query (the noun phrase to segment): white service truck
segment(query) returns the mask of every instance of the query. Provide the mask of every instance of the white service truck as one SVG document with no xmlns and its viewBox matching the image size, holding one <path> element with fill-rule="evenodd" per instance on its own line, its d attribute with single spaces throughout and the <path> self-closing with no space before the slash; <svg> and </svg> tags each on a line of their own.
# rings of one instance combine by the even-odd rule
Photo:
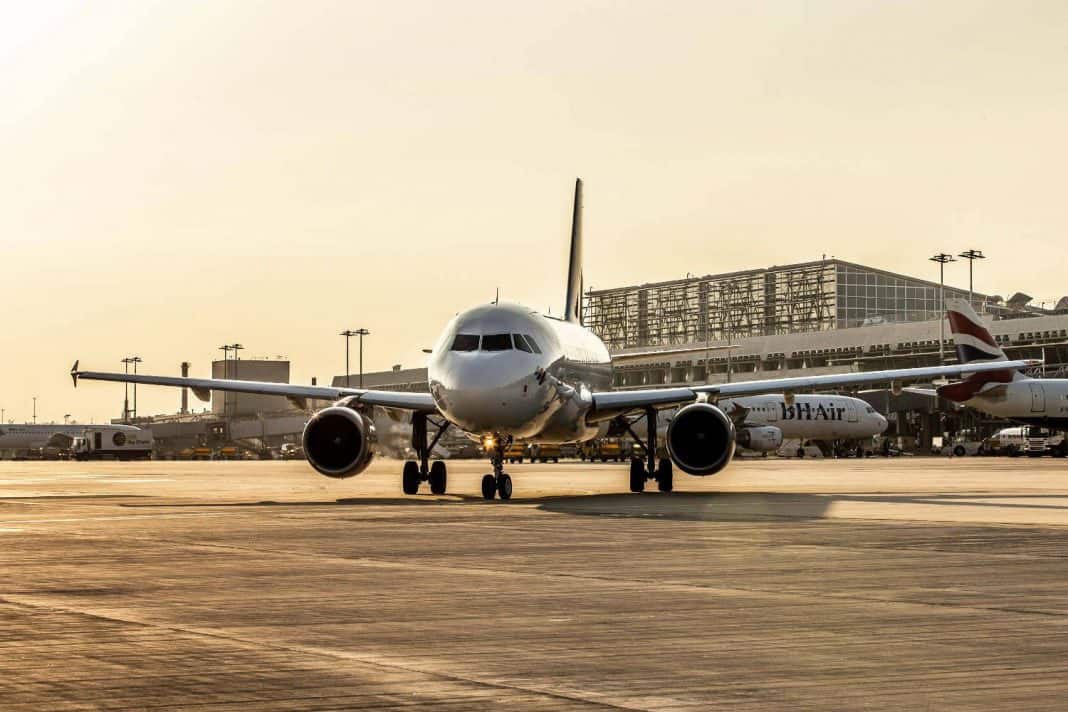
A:
<svg viewBox="0 0 1068 712">
<path fill-rule="evenodd" d="M 88 430 L 74 438 L 71 447 L 71 457 L 77 460 L 106 459 L 120 460 L 151 459 L 154 442 L 151 432 L 144 430 L 114 429 L 105 427 Z"/>
</svg>

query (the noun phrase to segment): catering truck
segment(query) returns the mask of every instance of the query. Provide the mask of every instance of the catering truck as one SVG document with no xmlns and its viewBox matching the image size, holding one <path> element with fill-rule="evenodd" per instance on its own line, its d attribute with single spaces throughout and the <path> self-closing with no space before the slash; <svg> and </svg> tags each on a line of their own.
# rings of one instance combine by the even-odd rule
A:
<svg viewBox="0 0 1068 712">
<path fill-rule="evenodd" d="M 72 457 L 77 460 L 109 459 L 118 460 L 150 459 L 154 444 L 151 432 L 138 429 L 102 427 L 102 428 L 88 429 L 74 438 L 70 450 Z"/>
</svg>

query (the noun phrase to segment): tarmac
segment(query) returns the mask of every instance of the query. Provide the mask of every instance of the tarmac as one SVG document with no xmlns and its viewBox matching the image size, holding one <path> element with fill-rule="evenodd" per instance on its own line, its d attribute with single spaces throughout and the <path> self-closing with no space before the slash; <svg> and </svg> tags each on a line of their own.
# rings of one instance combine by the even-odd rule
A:
<svg viewBox="0 0 1068 712">
<path fill-rule="evenodd" d="M 514 500 L 486 502 L 477 494 L 485 462 L 451 461 L 449 496 L 400 495 L 400 463 L 382 459 L 357 478 L 337 482 L 317 475 L 303 462 L 0 463 L 0 710 L 116 709 L 279 710 L 364 709 L 634 709 L 675 710 L 1066 709 L 1068 697 L 1068 461 L 1051 459 L 901 458 L 892 460 L 739 461 L 715 478 L 676 476 L 676 493 L 626 494 L 626 465 L 513 465 Z"/>
</svg>

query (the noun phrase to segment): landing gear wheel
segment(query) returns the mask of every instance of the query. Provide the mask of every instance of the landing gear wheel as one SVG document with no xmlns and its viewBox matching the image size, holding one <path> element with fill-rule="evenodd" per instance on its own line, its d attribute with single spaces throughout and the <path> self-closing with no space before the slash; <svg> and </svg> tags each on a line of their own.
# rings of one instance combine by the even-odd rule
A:
<svg viewBox="0 0 1068 712">
<path fill-rule="evenodd" d="M 659 491 L 664 492 L 671 492 L 673 488 L 673 476 L 672 463 L 670 459 L 664 458 L 659 461 L 656 477 Z"/>
<path fill-rule="evenodd" d="M 630 491 L 636 493 L 640 493 L 644 491 L 646 475 L 644 462 L 639 458 L 632 458 L 630 462 Z"/>
<path fill-rule="evenodd" d="M 430 487 L 432 494 L 441 495 L 446 493 L 447 483 L 447 470 L 446 465 L 441 459 L 433 462 L 430 469 L 429 478 Z"/>
<path fill-rule="evenodd" d="M 406 461 L 403 468 L 402 483 L 403 490 L 406 495 L 413 495 L 418 493 L 419 486 L 421 479 L 418 464 L 414 461 Z"/>
<path fill-rule="evenodd" d="M 512 484 L 510 476 L 502 473 L 497 479 L 496 484 L 497 486 L 497 490 L 501 500 L 509 500 L 512 495 Z"/>
<path fill-rule="evenodd" d="M 481 484 L 482 494 L 485 500 L 490 500 L 494 499 L 497 489 L 495 476 L 491 474 L 488 474 L 483 477 Z"/>
<path fill-rule="evenodd" d="M 953 448 L 953 454 L 958 457 L 962 457 L 966 455 L 966 450 L 964 446 L 959 444 Z"/>
</svg>

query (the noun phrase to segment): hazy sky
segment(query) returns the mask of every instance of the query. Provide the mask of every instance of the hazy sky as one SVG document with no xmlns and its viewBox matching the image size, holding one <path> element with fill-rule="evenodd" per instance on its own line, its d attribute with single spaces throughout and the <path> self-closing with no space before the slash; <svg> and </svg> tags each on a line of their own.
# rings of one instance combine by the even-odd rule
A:
<svg viewBox="0 0 1068 712">
<path fill-rule="evenodd" d="M 89 382 L 72 391 L 67 371 L 76 357 L 90 369 L 120 369 L 123 355 L 140 354 L 144 371 L 174 375 L 183 359 L 205 376 L 220 344 L 240 341 L 247 356 L 286 354 L 297 382 L 343 371 L 343 328 L 369 327 L 365 367 L 418 366 L 449 316 L 494 295 L 560 313 L 571 191 L 575 175 L 586 179 L 586 285 L 598 288 L 835 256 L 921 276 L 936 276 L 931 253 L 979 248 L 992 258 L 978 266 L 977 289 L 997 293 L 1025 290 L 1040 300 L 1066 295 L 1061 255 L 1068 214 L 1068 2 L 1047 2 L 499 2 L 76 2 L 0 3 L 0 305 L 0 403 L 9 418 L 28 419 L 35 394 L 40 419 L 104 419 L 120 415 L 122 386 Z M 141 388 L 141 414 L 175 411 L 179 398 L 174 390 Z M 966 286 L 964 263 L 950 268 L 947 282 Z"/>
</svg>

